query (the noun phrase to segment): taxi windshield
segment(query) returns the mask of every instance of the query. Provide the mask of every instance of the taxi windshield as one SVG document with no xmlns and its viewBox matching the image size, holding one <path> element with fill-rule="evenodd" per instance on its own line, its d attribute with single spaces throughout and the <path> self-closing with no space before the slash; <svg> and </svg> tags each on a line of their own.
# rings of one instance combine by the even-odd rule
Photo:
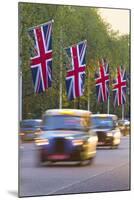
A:
<svg viewBox="0 0 134 200">
<path fill-rule="evenodd" d="M 101 128 L 99 129 L 103 128 L 101 129 L 106 128 L 112 128 L 114 125 L 113 121 L 111 117 L 92 117 L 92 122 L 93 128 Z"/>
<path fill-rule="evenodd" d="M 53 116 L 44 116 L 44 117 L 42 125 L 42 129 L 45 130 L 79 130 L 86 131 L 88 127 L 88 126 L 86 118 L 77 116 L 61 115 L 55 115 Z"/>
</svg>

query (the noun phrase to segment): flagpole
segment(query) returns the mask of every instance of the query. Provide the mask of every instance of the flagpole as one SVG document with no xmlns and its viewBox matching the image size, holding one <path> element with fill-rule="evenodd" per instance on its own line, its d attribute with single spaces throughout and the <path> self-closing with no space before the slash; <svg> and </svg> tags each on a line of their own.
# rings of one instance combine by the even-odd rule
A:
<svg viewBox="0 0 134 200">
<path fill-rule="evenodd" d="M 122 120 L 124 120 L 124 104 L 122 104 Z"/>
<path fill-rule="evenodd" d="M 90 111 L 90 99 L 88 94 L 88 103 L 87 110 Z"/>
<path fill-rule="evenodd" d="M 107 114 L 109 114 L 109 107 L 110 99 L 108 94 L 107 108 Z"/>
<path fill-rule="evenodd" d="M 28 28 L 29 31 L 44 25 L 46 25 L 50 23 L 54 23 L 54 20 L 53 19 L 49 21 L 35 26 Z"/>
<path fill-rule="evenodd" d="M 84 41 L 81 41 L 77 43 L 76 43 L 64 48 L 65 49 L 67 49 L 73 47 L 77 45 L 79 45 L 84 42 L 87 43 L 87 40 L 82 40 Z"/>
<path fill-rule="evenodd" d="M 89 112 L 90 110 L 90 98 L 89 85 L 89 77 L 90 73 L 89 72 L 89 68 L 88 71 L 88 108 L 87 108 Z"/>
<path fill-rule="evenodd" d="M 22 73 L 20 70 L 19 75 L 19 119 L 21 122 L 22 118 Z"/>
<path fill-rule="evenodd" d="M 88 93 L 88 111 L 90 111 L 90 98 Z"/>
<path fill-rule="evenodd" d="M 60 34 L 60 94 L 59 105 L 59 109 L 62 109 L 62 29 L 61 27 Z"/>
<path fill-rule="evenodd" d="M 22 104 L 23 100 L 22 97 L 23 99 L 22 88 L 23 75 L 22 72 L 22 38 L 20 36 L 20 32 L 19 34 L 19 40 L 20 38 L 19 47 L 19 62 L 18 60 L 19 69 L 18 74 L 19 78 L 18 82 L 19 92 L 19 119 L 21 122 L 22 118 Z M 20 26 L 20 22 L 19 20 L 19 24 Z"/>
</svg>

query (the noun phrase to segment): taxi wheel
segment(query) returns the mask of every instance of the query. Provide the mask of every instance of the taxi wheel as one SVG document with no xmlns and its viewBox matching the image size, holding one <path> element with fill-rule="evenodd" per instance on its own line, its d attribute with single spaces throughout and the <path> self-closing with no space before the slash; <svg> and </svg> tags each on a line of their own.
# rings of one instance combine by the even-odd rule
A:
<svg viewBox="0 0 134 200">
<path fill-rule="evenodd" d="M 118 146 L 120 145 L 113 145 L 112 144 L 111 149 L 118 149 Z"/>
<path fill-rule="evenodd" d="M 42 162 L 39 162 L 41 161 L 37 159 L 35 165 L 37 168 L 40 167 L 44 166 L 42 164 Z"/>
<path fill-rule="evenodd" d="M 83 166 L 90 165 L 93 163 L 94 159 L 95 158 L 90 158 L 88 159 L 79 161 L 79 166 Z"/>
<path fill-rule="evenodd" d="M 49 166 L 53 163 L 50 161 L 46 161 L 42 163 L 42 166 Z"/>
<path fill-rule="evenodd" d="M 84 166 L 89 164 L 89 160 L 82 160 L 80 161 L 79 161 L 78 165 L 80 166 Z"/>
<path fill-rule="evenodd" d="M 37 161 L 36 166 L 37 167 L 42 167 L 49 166 L 53 163 L 50 161 L 42 161 L 44 162 L 40 161 Z"/>
<path fill-rule="evenodd" d="M 36 167 L 43 167 L 47 161 L 43 158 L 42 154 L 38 151 L 37 152 L 35 163 Z"/>
<path fill-rule="evenodd" d="M 94 157 L 93 157 L 89 159 L 89 164 L 92 164 L 94 161 Z"/>
<path fill-rule="evenodd" d="M 42 158 L 38 157 L 37 156 L 35 164 L 37 168 L 38 167 L 42 167 L 43 166 L 45 162 Z"/>
</svg>

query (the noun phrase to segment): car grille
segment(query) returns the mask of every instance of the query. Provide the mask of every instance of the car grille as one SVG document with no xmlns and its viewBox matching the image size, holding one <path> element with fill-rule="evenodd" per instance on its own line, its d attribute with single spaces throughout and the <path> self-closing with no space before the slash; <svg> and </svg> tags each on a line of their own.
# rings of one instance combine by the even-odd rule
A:
<svg viewBox="0 0 134 200">
<path fill-rule="evenodd" d="M 55 146 L 54 144 L 55 153 L 64 153 L 65 149 L 65 147 L 66 139 L 62 138 L 55 138 Z"/>
<path fill-rule="evenodd" d="M 97 134 L 98 138 L 98 142 L 104 142 L 106 138 L 106 133 L 104 132 L 99 131 L 101 132 L 99 132 L 98 130 Z"/>
</svg>

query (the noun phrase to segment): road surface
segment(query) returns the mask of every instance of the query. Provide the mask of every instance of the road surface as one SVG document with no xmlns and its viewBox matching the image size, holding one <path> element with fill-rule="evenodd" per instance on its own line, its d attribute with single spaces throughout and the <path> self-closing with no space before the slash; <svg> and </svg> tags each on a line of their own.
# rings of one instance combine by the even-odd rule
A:
<svg viewBox="0 0 134 200">
<path fill-rule="evenodd" d="M 111 191 L 115 191 L 130 190 L 130 145 L 129 138 L 130 137 L 126 136 L 121 138 L 121 143 L 118 149 L 98 148 L 96 157 L 94 161 L 91 165 L 83 166 L 77 166 L 72 163 L 68 163 L 66 164 L 62 162 L 54 165 L 42 167 L 37 167 L 36 164 L 37 164 L 36 155 L 37 152 L 34 144 L 23 144 L 23 148 L 20 149 L 19 174 L 20 196 L 30 196 L 47 195 L 64 194 L 83 193 Z"/>
</svg>

